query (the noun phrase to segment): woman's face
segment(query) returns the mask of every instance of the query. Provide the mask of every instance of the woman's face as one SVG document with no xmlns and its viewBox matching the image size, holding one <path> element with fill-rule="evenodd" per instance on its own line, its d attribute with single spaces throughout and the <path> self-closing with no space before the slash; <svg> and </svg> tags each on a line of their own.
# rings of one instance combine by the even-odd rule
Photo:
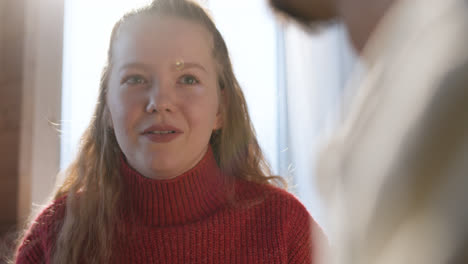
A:
<svg viewBox="0 0 468 264">
<path fill-rule="evenodd" d="M 113 45 L 110 77 L 109 78 L 107 100 L 111 118 L 117 141 L 129 164 L 146 177 L 157 179 L 167 179 L 176 177 L 195 166 L 202 158 L 207 150 L 212 131 L 221 127 L 220 98 L 217 82 L 215 61 L 212 54 L 213 47 L 211 34 L 201 25 L 176 17 L 157 17 L 146 15 L 141 15 L 128 21 L 122 25 Z"/>
</svg>

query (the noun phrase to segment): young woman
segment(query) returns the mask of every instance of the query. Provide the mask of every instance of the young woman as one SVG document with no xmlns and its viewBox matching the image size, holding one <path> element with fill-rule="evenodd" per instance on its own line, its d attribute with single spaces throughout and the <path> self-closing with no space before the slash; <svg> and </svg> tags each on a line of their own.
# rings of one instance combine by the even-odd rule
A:
<svg viewBox="0 0 468 264">
<path fill-rule="evenodd" d="M 271 184 L 282 180 L 271 175 L 255 137 L 243 94 L 234 75 L 224 40 L 206 12 L 195 3 L 184 0 L 159 0 L 144 8 L 125 15 L 113 28 L 108 55 L 108 64 L 103 73 L 98 102 L 93 120 L 84 135 L 78 156 L 68 169 L 66 180 L 56 193 L 54 201 L 39 216 L 30 227 L 17 251 L 16 263 L 312 263 L 313 249 L 312 236 L 316 226 L 304 207 L 291 195 Z"/>
</svg>

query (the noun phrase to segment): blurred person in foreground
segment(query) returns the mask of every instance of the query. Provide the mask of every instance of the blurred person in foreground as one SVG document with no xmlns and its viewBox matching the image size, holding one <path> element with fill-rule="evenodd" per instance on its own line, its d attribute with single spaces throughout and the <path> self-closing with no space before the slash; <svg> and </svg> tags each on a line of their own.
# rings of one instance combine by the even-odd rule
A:
<svg viewBox="0 0 468 264">
<path fill-rule="evenodd" d="M 273 7 L 281 13 L 288 15 L 306 27 L 313 28 L 335 22 L 343 22 L 347 29 L 351 42 L 361 58 L 365 70 L 350 84 L 356 92 L 351 101 L 346 116 L 318 160 L 318 181 L 325 202 L 330 208 L 329 218 L 331 227 L 332 254 L 336 263 L 368 264 L 374 263 L 468 263 L 468 111 L 468 0 L 269 0 Z"/>
</svg>

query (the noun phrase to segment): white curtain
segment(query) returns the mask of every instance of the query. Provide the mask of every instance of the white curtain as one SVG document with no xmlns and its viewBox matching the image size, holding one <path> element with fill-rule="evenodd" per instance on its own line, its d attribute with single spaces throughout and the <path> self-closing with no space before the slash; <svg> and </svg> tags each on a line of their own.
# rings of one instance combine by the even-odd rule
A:
<svg viewBox="0 0 468 264">
<path fill-rule="evenodd" d="M 355 60 L 354 55 L 351 50 L 343 26 L 338 24 L 331 26 L 327 29 L 317 33 L 306 32 L 298 26 L 290 24 L 283 28 L 285 72 L 283 99 L 285 112 L 283 121 L 284 125 L 279 138 L 285 138 L 288 146 L 287 153 L 282 155 L 282 164 L 289 163 L 292 170 L 293 187 L 295 192 L 308 209 L 314 218 L 323 228 L 327 229 L 324 213 L 316 187 L 315 167 L 317 154 L 321 146 L 337 124 L 340 118 L 341 107 L 346 84 Z"/>
</svg>

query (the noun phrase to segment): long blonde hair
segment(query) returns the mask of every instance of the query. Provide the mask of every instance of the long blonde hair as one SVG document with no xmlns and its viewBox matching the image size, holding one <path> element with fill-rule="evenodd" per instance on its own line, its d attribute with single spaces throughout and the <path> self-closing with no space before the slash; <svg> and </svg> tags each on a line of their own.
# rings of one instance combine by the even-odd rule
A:
<svg viewBox="0 0 468 264">
<path fill-rule="evenodd" d="M 120 225 L 117 210 L 123 190 L 123 184 L 119 173 L 119 169 L 121 151 L 109 123 L 110 118 L 106 98 L 109 74 L 111 67 L 113 44 L 119 33 L 120 26 L 129 18 L 144 14 L 181 17 L 202 25 L 212 34 L 214 43 L 213 54 L 218 67 L 218 88 L 224 91 L 223 114 L 223 127 L 212 134 L 210 141 L 216 160 L 221 170 L 227 175 L 261 183 L 285 184 L 281 177 L 273 176 L 260 148 L 249 116 L 245 99 L 238 82 L 235 78 L 226 45 L 220 33 L 204 9 L 197 4 L 187 0 L 157 0 L 148 6 L 126 14 L 115 25 L 112 32 L 108 55 L 108 62 L 102 73 L 98 100 L 93 119 L 81 139 L 81 145 L 77 157 L 65 172 L 67 178 L 54 194 L 54 199 L 66 196 L 66 211 L 63 223 L 59 229 L 55 248 L 52 254 L 52 263 L 77 263 L 82 261 L 92 263 L 104 263 L 109 261 L 114 236 Z"/>
</svg>

